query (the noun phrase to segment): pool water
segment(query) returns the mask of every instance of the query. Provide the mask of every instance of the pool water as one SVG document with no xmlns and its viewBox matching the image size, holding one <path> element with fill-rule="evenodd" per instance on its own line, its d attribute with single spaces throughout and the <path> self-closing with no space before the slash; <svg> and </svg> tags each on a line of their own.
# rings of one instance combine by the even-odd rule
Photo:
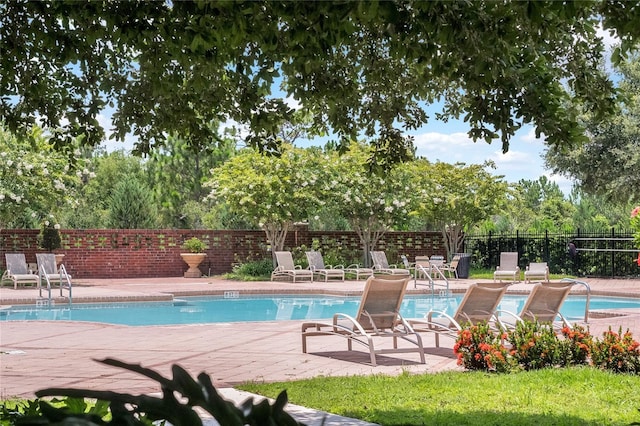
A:
<svg viewBox="0 0 640 426">
<path fill-rule="evenodd" d="M 186 297 L 170 302 L 139 302 L 107 304 L 88 304 L 60 305 L 51 307 L 17 306 L 0 311 L 0 321 L 37 320 L 51 320 L 84 321 L 136 326 L 183 324 L 224 323 L 232 322 L 329 319 L 336 313 L 356 314 L 360 300 L 360 297 L 268 295 L 254 296 L 234 297 Z M 433 309 L 453 314 L 461 300 L 462 294 L 449 297 L 439 296 L 406 296 L 401 306 L 401 314 L 407 318 L 420 318 Z M 640 308 L 640 299 L 605 297 L 591 297 L 590 310 L 599 309 L 612 310 L 626 308 Z M 569 296 L 565 302 L 561 311 L 568 319 L 579 320 L 584 318 L 586 298 L 582 296 Z M 526 296 L 507 295 L 503 298 L 499 309 L 518 313 L 524 304 Z"/>
</svg>

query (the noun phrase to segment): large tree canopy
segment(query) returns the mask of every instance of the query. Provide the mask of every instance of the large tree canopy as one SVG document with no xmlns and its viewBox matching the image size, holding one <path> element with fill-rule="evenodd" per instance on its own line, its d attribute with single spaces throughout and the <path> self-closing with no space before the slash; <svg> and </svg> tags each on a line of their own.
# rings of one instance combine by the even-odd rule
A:
<svg viewBox="0 0 640 426">
<path fill-rule="evenodd" d="M 576 149 L 568 150 L 557 147 L 550 147 L 545 154 L 546 165 L 556 173 L 571 177 L 584 192 L 593 195 L 603 196 L 610 200 L 640 202 L 640 134 L 640 56 L 635 55 L 628 61 L 620 64 L 619 68 L 621 75 L 620 88 L 625 97 L 621 113 L 602 121 L 588 113 L 580 118 L 585 122 L 589 141 Z"/>
<path fill-rule="evenodd" d="M 108 106 L 113 106 L 114 137 L 122 139 L 131 131 L 137 138 L 137 150 L 144 153 L 163 143 L 167 134 L 188 134 L 192 141 L 210 137 L 210 121 L 231 119 L 250 127 L 249 141 L 260 149 L 278 149 L 277 128 L 292 113 L 282 97 L 291 96 L 313 117 L 316 132 L 334 131 L 347 144 L 362 134 L 375 141 L 381 159 L 403 159 L 409 148 L 401 133 L 428 122 L 425 105 L 442 102 L 442 119 L 461 116 L 469 123 L 473 139 L 501 139 L 504 152 L 508 149 L 510 138 L 522 124 L 533 123 L 538 134 L 544 133 L 551 145 L 568 144 L 581 138 L 582 132 L 575 120 L 577 104 L 598 114 L 612 111 L 615 97 L 612 83 L 600 69 L 604 46 L 595 29 L 615 30 L 623 45 L 613 57 L 617 59 L 640 38 L 640 7 L 637 2 L 617 1 L 570 2 L 542 1 L 337 1 L 315 2 L 269 1 L 92 1 L 0 1 L 0 117 L 13 132 L 24 131 L 39 118 L 53 131 L 59 144 L 83 134 L 87 144 L 97 144 L 105 134 L 95 117 Z M 271 94 L 274 83 L 280 83 L 284 96 Z"/>
</svg>

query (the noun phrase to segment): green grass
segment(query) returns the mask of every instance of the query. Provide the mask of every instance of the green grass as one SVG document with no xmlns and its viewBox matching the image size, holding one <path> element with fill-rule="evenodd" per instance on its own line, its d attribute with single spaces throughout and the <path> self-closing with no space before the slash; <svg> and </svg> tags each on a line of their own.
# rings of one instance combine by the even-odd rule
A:
<svg viewBox="0 0 640 426">
<path fill-rule="evenodd" d="M 384 425 L 603 425 L 626 425 L 640 421 L 640 376 L 622 375 L 586 368 L 550 369 L 510 374 L 490 374 L 478 372 L 449 372 L 416 375 L 404 374 L 395 377 L 382 375 L 341 377 L 324 377 L 284 383 L 246 383 L 237 388 L 271 397 L 286 389 L 290 403 Z"/>
<path fill-rule="evenodd" d="M 261 265 L 249 264 L 245 265 L 233 272 L 225 274 L 224 278 L 232 280 L 247 281 L 269 281 L 271 272 L 273 268 L 272 264 L 269 262 Z M 469 272 L 469 278 L 479 280 L 493 280 L 493 274 L 494 270 L 473 268 Z M 559 275 L 551 274 L 549 279 L 556 280 L 567 277 L 567 275 Z M 524 281 L 524 275 L 521 271 L 521 280 Z"/>
<path fill-rule="evenodd" d="M 474 268 L 469 271 L 469 278 L 479 280 L 493 280 L 493 274 L 495 269 L 490 270 L 488 269 L 478 269 Z M 574 277 L 564 274 L 550 274 L 550 280 L 559 280 L 563 278 L 572 278 Z M 524 281 L 524 271 L 521 271 L 520 281 Z"/>
</svg>

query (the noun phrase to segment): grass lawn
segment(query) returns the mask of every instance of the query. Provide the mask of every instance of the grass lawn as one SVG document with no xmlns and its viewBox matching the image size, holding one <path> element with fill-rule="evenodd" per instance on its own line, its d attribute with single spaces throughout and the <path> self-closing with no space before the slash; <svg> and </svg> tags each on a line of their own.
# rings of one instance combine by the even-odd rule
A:
<svg viewBox="0 0 640 426">
<path fill-rule="evenodd" d="M 283 390 L 287 391 L 290 403 L 384 425 L 627 425 L 640 421 L 640 376 L 615 374 L 592 368 L 549 369 L 509 374 L 492 374 L 477 372 L 449 372 L 416 375 L 404 374 L 396 377 L 377 375 L 372 376 L 326 377 L 282 383 L 247 383 L 237 388 L 274 398 Z"/>
</svg>

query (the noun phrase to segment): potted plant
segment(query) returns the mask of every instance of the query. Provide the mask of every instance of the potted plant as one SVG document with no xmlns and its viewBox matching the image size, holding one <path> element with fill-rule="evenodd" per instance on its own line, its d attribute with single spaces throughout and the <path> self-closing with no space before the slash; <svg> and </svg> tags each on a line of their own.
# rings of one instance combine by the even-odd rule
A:
<svg viewBox="0 0 640 426">
<path fill-rule="evenodd" d="M 57 249 L 61 248 L 62 244 L 61 237 L 59 232 L 60 226 L 55 220 L 55 218 L 51 213 L 44 218 L 41 224 L 40 232 L 38 236 L 38 241 L 40 248 L 47 250 L 48 252 L 52 252 Z M 56 264 L 59 265 L 62 261 L 64 254 L 55 254 L 56 260 Z"/>
<path fill-rule="evenodd" d="M 189 278 L 198 278 L 202 276 L 202 274 L 198 267 L 207 255 L 203 252 L 208 248 L 205 243 L 196 237 L 192 237 L 184 242 L 182 246 L 188 252 L 180 254 L 189 267 L 187 271 L 184 273 L 184 277 Z"/>
</svg>

